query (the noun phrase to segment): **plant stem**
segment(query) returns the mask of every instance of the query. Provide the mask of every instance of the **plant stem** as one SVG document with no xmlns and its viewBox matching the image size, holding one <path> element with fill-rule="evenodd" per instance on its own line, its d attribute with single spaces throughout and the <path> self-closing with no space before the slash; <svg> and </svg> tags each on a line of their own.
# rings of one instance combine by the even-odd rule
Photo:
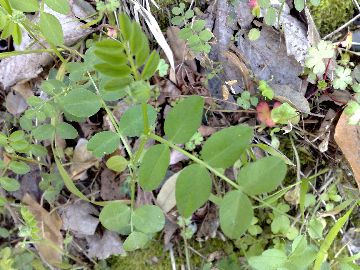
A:
<svg viewBox="0 0 360 270">
<path fill-rule="evenodd" d="M 149 137 L 172 148 L 188 157 L 195 162 L 205 167 L 214 174 L 222 179 L 233 187 L 239 190 L 240 190 L 240 186 L 238 185 L 233 181 L 218 171 L 203 161 L 191 154 L 174 144 L 153 133 L 149 133 Z"/>
</svg>

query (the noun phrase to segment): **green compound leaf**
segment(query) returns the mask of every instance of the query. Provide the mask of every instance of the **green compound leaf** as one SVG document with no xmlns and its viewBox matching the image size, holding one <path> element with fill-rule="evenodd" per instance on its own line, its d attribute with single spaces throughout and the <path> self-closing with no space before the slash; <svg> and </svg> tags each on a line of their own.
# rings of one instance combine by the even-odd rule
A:
<svg viewBox="0 0 360 270">
<path fill-rule="evenodd" d="M 308 50 L 308 54 L 305 62 L 305 66 L 311 69 L 312 69 L 315 74 L 322 74 L 324 73 L 326 68 L 324 60 L 332 58 L 334 55 L 334 48 L 331 42 L 321 40 L 317 45 L 316 47 L 312 47 Z"/>
<path fill-rule="evenodd" d="M 338 66 L 335 71 L 336 77 L 336 78 L 333 82 L 333 87 L 336 89 L 345 90 L 348 85 L 352 83 L 351 70 L 352 69 L 341 67 L 343 66 Z"/>
<path fill-rule="evenodd" d="M 276 189 L 286 176 L 287 169 L 286 165 L 283 160 L 277 157 L 269 156 L 258 160 L 254 162 L 248 164 L 242 168 L 241 168 L 237 178 L 237 182 L 245 193 L 251 195 L 255 195 L 260 194 L 266 192 L 270 192 Z"/>
<path fill-rule="evenodd" d="M 31 0 L 27 1 L 21 0 L 9 0 L 11 7 L 14 9 L 25 12 L 35 12 L 39 10 L 39 4 L 37 0 Z"/>
<path fill-rule="evenodd" d="M 143 134 L 144 130 L 144 123 L 142 110 L 141 105 L 137 105 L 130 108 L 125 112 L 121 118 L 119 123 L 119 127 L 123 135 L 133 137 L 139 136 Z M 152 105 L 147 105 L 148 118 L 149 122 L 149 126 L 150 126 L 154 125 L 157 117 L 157 112 L 154 107 L 150 106 Z"/>
<path fill-rule="evenodd" d="M 59 123 L 56 127 L 56 134 L 63 139 L 73 139 L 77 137 L 78 135 L 78 133 L 76 129 L 71 125 L 67 123 L 63 122 L 61 123 Z"/>
<path fill-rule="evenodd" d="M 165 133 L 169 140 L 176 144 L 183 144 L 189 141 L 194 134 L 200 126 L 202 117 L 204 103 L 204 99 L 198 96 L 191 96 L 181 101 L 173 107 L 166 117 L 164 127 Z"/>
<path fill-rule="evenodd" d="M 179 212 L 183 217 L 188 218 L 199 208 L 207 201 L 209 197 L 211 192 L 212 182 L 211 178 L 207 170 L 203 167 L 196 164 L 194 164 L 187 167 L 181 171 L 177 179 L 175 191 L 176 203 Z"/>
<path fill-rule="evenodd" d="M 60 23 L 56 17 L 51 14 L 43 12 L 40 15 L 40 20 L 39 25 L 41 33 L 42 33 L 47 41 L 57 46 L 63 45 L 64 42 L 63 33 L 62 27 Z"/>
<path fill-rule="evenodd" d="M 114 231 L 122 234 L 126 231 L 128 226 L 129 226 L 130 222 L 131 211 L 129 207 L 123 203 L 119 202 L 113 202 L 106 205 L 105 206 L 101 211 L 99 217 L 99 219 L 102 225 L 107 229 L 111 231 Z"/>
<path fill-rule="evenodd" d="M 90 139 L 87 145 L 87 149 L 93 153 L 96 157 L 100 158 L 106 154 L 110 154 L 114 152 L 119 146 L 120 142 L 120 138 L 119 137 L 116 133 L 109 131 L 104 131 L 96 134 Z"/>
<path fill-rule="evenodd" d="M 68 1 L 69 0 L 45 0 L 46 5 L 53 10 L 59 13 L 66 15 L 70 12 L 70 7 Z"/>
<path fill-rule="evenodd" d="M 150 241 L 150 237 L 147 235 L 141 232 L 133 231 L 127 238 L 124 242 L 123 245 L 124 250 L 129 252 L 132 251 L 145 247 L 148 242 Z"/>
<path fill-rule="evenodd" d="M 240 126 L 235 126 L 224 129 L 215 133 L 205 142 L 201 152 L 201 158 L 208 164 L 213 167 L 218 168 L 226 168 L 234 164 L 234 163 L 246 149 L 250 144 L 253 137 L 253 131 L 249 126 L 245 125 L 238 125 Z"/>
<path fill-rule="evenodd" d="M 147 150 L 142 160 L 139 171 L 139 183 L 142 188 L 146 191 L 150 191 L 157 188 L 165 176 L 168 167 L 170 162 L 170 151 L 168 147 L 162 144 L 158 144 L 151 147 Z"/>
<path fill-rule="evenodd" d="M 300 119 L 298 112 L 291 106 L 287 103 L 284 103 L 279 106 L 271 110 L 271 118 L 275 123 L 282 124 L 288 124 L 289 121 L 294 124 L 298 123 Z"/>
<path fill-rule="evenodd" d="M 232 239 L 238 239 L 249 227 L 254 216 L 252 205 L 250 201 L 246 195 L 239 191 L 229 191 L 224 197 L 221 202 L 219 212 L 220 221 L 220 225 L 222 230 L 226 236 Z"/>
<path fill-rule="evenodd" d="M 7 177 L 0 177 L 0 186 L 5 190 L 11 192 L 13 192 L 19 189 L 20 187 L 20 183 L 15 179 Z"/>
<path fill-rule="evenodd" d="M 160 58 L 159 54 L 155 51 L 153 51 L 150 55 L 145 65 L 141 75 L 143 80 L 147 80 L 153 76 L 156 71 L 157 70 L 160 59 Z"/>
<path fill-rule="evenodd" d="M 121 172 L 125 170 L 128 164 L 128 162 L 124 157 L 120 156 L 113 156 L 109 158 L 106 163 L 106 166 L 110 169 L 117 172 Z"/>
<path fill-rule="evenodd" d="M 51 140 L 54 138 L 55 132 L 55 127 L 49 124 L 45 124 L 47 125 L 42 125 L 35 128 L 32 132 L 32 134 L 36 140 Z"/>
<path fill-rule="evenodd" d="M 66 112 L 77 117 L 89 117 L 95 114 L 100 110 L 101 106 L 100 100 L 97 95 L 90 91 L 82 88 L 78 88 L 80 89 L 75 89 L 65 96 L 61 98 L 61 102 Z"/>
<path fill-rule="evenodd" d="M 137 230 L 144 233 L 149 234 L 155 233 L 161 231 L 164 227 L 165 223 L 165 219 L 164 215 L 162 211 L 158 206 L 152 205 L 143 205 L 135 210 L 133 214 L 133 223 L 136 229 Z"/>
<path fill-rule="evenodd" d="M 18 174 L 22 175 L 28 173 L 30 170 L 30 168 L 25 162 L 21 161 L 11 161 L 9 164 L 9 169 L 15 173 Z"/>
</svg>

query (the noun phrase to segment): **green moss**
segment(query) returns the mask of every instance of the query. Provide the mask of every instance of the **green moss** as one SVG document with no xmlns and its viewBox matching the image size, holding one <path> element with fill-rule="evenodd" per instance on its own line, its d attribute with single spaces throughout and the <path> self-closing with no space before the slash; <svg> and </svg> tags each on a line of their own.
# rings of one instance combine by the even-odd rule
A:
<svg viewBox="0 0 360 270">
<path fill-rule="evenodd" d="M 351 19 L 352 19 L 354 12 L 354 8 L 352 0 L 321 0 L 320 5 L 316 6 L 309 6 L 316 25 L 318 27 L 319 31 L 322 36 L 330 33 Z"/>
<path fill-rule="evenodd" d="M 162 240 L 155 240 L 150 244 L 149 248 L 131 252 L 126 256 L 119 256 L 110 258 L 107 262 L 111 270 L 140 270 L 144 269 L 161 270 L 167 270 L 172 269 L 169 251 L 164 251 L 164 246 Z M 232 241 L 223 241 L 219 239 L 210 239 L 202 243 L 194 240 L 190 241 L 189 245 L 199 253 L 206 257 L 212 252 L 219 251 L 226 255 L 234 254 L 234 247 Z M 201 267 L 205 262 L 203 258 L 191 252 L 191 263 L 194 269 L 201 269 Z M 180 255 L 174 254 L 177 265 L 185 264 L 185 260 L 184 255 Z M 179 249 L 174 248 L 174 253 L 178 250 L 184 251 L 182 243 Z"/>
<path fill-rule="evenodd" d="M 171 15 L 171 11 L 172 7 L 176 5 L 176 4 L 177 3 L 172 0 L 161 0 L 156 2 L 160 8 L 158 9 L 153 5 L 151 5 L 151 11 L 153 15 L 157 20 L 159 24 L 160 27 L 163 31 L 167 29 L 168 26 L 170 26 Z"/>
</svg>

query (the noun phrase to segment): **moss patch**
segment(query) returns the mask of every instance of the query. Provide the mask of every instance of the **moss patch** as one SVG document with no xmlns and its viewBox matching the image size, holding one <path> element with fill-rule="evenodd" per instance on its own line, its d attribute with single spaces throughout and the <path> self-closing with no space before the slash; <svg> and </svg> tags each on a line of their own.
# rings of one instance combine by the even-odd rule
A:
<svg viewBox="0 0 360 270">
<path fill-rule="evenodd" d="M 316 25 L 318 28 L 321 35 L 323 36 L 330 33 L 336 29 L 340 26 L 348 21 L 353 18 L 354 12 L 354 6 L 352 0 L 321 0 L 320 5 L 316 6 L 309 6 Z"/>
<path fill-rule="evenodd" d="M 140 270 L 144 269 L 161 270 L 167 270 L 172 269 L 169 251 L 164 251 L 164 248 L 162 240 L 154 240 L 147 249 L 140 250 L 128 253 L 128 256 L 119 256 L 110 258 L 107 262 L 111 269 L 116 270 Z M 194 240 L 190 241 L 189 245 L 199 253 L 206 257 L 210 254 L 216 251 L 223 253 L 224 256 L 234 254 L 234 247 L 231 241 L 224 241 L 217 239 L 210 239 L 205 242 L 201 243 Z M 200 269 L 206 263 L 204 259 L 190 251 L 191 255 L 191 263 L 194 269 Z M 176 254 L 178 249 L 174 247 L 174 257 L 175 257 L 177 266 L 185 263 L 185 255 L 180 255 Z M 184 253 L 183 244 L 178 248 Z"/>
</svg>

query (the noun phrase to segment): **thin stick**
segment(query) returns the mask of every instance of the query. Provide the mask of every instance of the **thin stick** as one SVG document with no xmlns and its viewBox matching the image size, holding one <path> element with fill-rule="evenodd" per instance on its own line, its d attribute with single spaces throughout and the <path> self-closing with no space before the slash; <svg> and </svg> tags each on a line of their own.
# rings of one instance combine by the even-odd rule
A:
<svg viewBox="0 0 360 270">
<path fill-rule="evenodd" d="M 339 32 L 346 27 L 359 18 L 360 18 L 360 13 L 357 15 L 352 19 L 335 30 L 331 33 L 327 35 L 324 37 L 322 38 L 325 40 L 337 33 Z"/>
</svg>

